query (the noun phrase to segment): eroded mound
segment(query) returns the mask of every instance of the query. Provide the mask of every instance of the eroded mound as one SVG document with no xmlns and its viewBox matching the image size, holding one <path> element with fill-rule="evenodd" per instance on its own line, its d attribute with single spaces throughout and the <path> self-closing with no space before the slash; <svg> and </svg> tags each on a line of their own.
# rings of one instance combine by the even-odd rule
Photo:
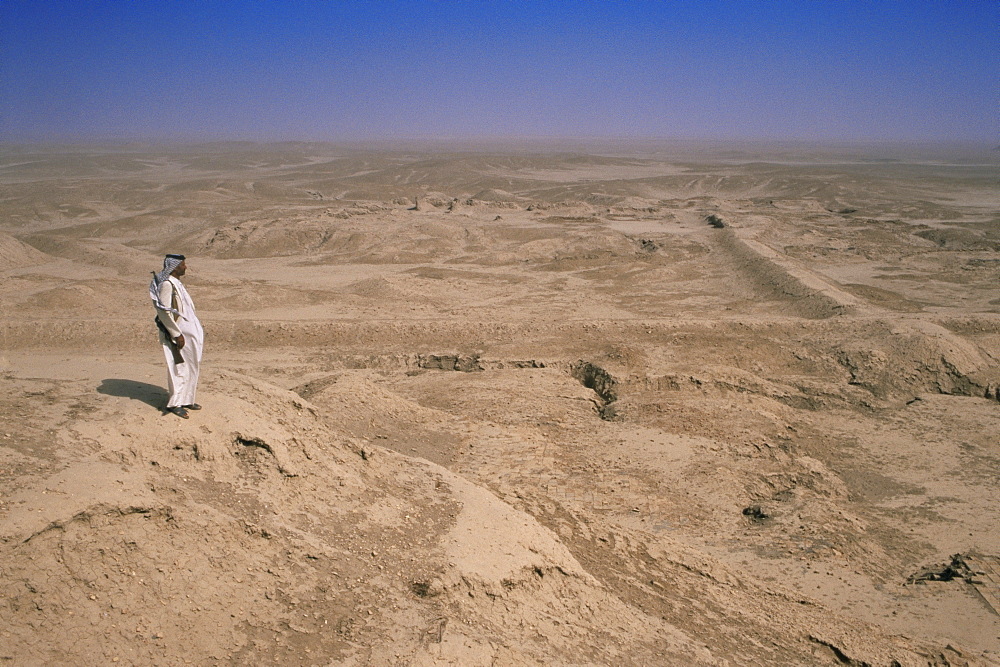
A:
<svg viewBox="0 0 1000 667">
<path fill-rule="evenodd" d="M 62 470 L 23 479 L 16 498 L 32 498 L 41 486 L 62 497 L 58 504 L 13 509 L 3 522 L 4 649 L 29 662 L 140 662 L 213 659 L 248 664 L 301 657 L 311 651 L 328 659 L 385 662 L 400 654 L 416 665 L 444 656 L 459 665 L 482 661 L 487 638 L 498 632 L 507 639 L 492 649 L 492 658 L 543 662 L 554 644 L 564 656 L 580 661 L 624 658 L 626 648 L 613 639 L 633 623 L 646 623 L 593 580 L 551 533 L 531 518 L 446 470 L 351 440 L 320 423 L 314 407 L 300 398 L 256 380 L 225 373 L 207 383 L 206 409 L 187 422 L 157 415 L 144 406 L 91 405 L 86 420 L 72 419 L 63 426 Z M 709 661 L 707 652 L 669 626 L 653 623 L 648 651 L 661 651 L 689 662 Z M 560 618 L 568 625 L 549 625 L 542 639 L 535 625 L 541 617 Z M 89 443 L 84 449 L 68 450 L 71 442 Z"/>
<path fill-rule="evenodd" d="M 61 418 L 57 469 L 20 476 L 2 527 L 5 650 L 31 663 L 126 661 L 138 663 L 216 660 L 244 664 L 299 659 L 308 654 L 345 662 L 429 664 L 442 659 L 453 664 L 565 662 L 668 661 L 687 664 L 716 664 L 733 649 L 693 630 L 684 610 L 693 605 L 714 609 L 715 632 L 772 636 L 774 645 L 759 654 L 798 662 L 823 647 L 880 665 L 929 653 L 869 628 L 761 591 L 720 564 L 669 541 L 650 546 L 646 573 L 673 613 L 652 615 L 593 577 L 556 536 L 530 516 L 447 470 L 339 433 L 320 408 L 297 395 L 244 376 L 221 372 L 205 381 L 204 408 L 187 421 L 156 414 L 145 402 L 122 400 L 123 388 L 78 401 L 68 387 L 48 386 L 49 410 L 24 416 L 38 425 Z M 10 397 L 32 390 L 33 382 L 9 377 L 3 382 Z M 379 411 L 389 405 L 389 396 L 369 389 Z M 789 637 L 786 623 L 799 629 Z"/>
<path fill-rule="evenodd" d="M 7 269 L 13 269 L 25 267 L 51 261 L 51 257 L 27 244 L 7 234 L 0 233 L 0 263 Z"/>
</svg>

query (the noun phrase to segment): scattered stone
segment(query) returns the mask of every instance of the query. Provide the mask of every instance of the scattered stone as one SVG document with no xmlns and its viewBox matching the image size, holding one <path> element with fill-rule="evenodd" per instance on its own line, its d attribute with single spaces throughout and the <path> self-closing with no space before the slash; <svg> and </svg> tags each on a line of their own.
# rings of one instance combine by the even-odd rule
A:
<svg viewBox="0 0 1000 667">
<path fill-rule="evenodd" d="M 753 521 L 758 522 L 763 521 L 772 517 L 759 505 L 752 505 L 742 509 L 742 514 Z"/>
</svg>

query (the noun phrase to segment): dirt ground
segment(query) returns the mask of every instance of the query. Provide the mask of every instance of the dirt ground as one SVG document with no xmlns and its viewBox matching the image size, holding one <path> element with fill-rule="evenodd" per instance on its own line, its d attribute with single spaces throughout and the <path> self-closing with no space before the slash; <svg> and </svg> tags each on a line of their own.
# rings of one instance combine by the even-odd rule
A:
<svg viewBox="0 0 1000 667">
<path fill-rule="evenodd" d="M 357 148 L 322 144 L 1 148 L 0 158 L 0 664 L 23 665 L 1000 665 L 1000 170 L 1000 152 L 967 148 L 648 145 L 545 148 Z M 166 377 L 146 285 L 168 251 L 188 255 L 187 284 L 207 333 L 197 411 L 187 421 L 166 413 Z"/>
</svg>

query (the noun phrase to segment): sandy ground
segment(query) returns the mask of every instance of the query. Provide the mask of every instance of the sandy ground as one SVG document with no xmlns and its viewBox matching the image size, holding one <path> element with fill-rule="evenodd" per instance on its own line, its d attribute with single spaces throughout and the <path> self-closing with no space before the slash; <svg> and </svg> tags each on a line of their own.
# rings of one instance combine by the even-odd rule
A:
<svg viewBox="0 0 1000 667">
<path fill-rule="evenodd" d="M 656 145 L 573 150 L 372 150 L 308 144 L 1 149 L 0 158 L 0 664 L 607 665 L 1000 665 L 1000 155 L 997 151 Z M 188 421 L 164 413 L 166 379 L 146 286 L 166 251 L 188 254 L 187 284 L 208 333 L 198 411 Z"/>
</svg>

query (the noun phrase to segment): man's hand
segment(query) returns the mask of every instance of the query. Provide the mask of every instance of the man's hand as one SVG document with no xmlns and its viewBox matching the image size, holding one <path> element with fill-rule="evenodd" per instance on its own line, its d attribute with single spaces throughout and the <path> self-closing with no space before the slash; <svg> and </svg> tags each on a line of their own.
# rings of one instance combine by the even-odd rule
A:
<svg viewBox="0 0 1000 667">
<path fill-rule="evenodd" d="M 183 334 L 181 334 L 174 339 L 174 343 L 178 349 L 182 349 L 185 344 L 185 340 Z"/>
</svg>

